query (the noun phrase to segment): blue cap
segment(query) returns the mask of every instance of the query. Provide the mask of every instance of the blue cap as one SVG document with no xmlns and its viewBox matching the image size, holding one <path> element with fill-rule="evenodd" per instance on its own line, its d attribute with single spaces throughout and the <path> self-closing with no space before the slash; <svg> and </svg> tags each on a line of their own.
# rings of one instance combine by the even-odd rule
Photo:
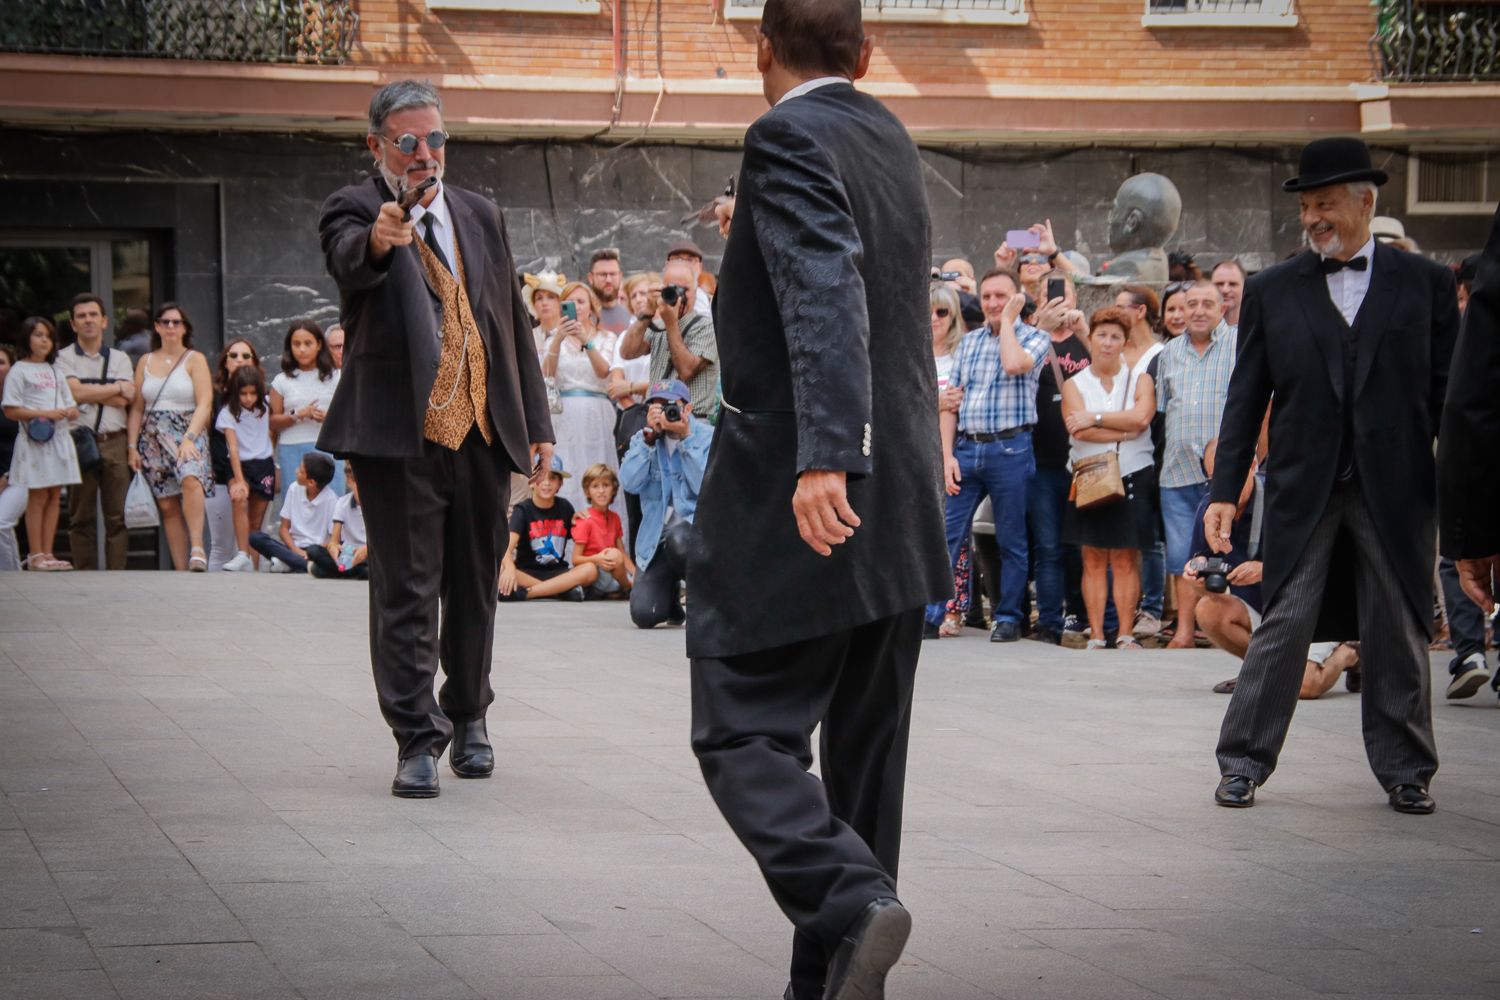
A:
<svg viewBox="0 0 1500 1000">
<path fill-rule="evenodd" d="M 564 478 L 570 478 L 571 474 L 567 472 L 561 455 L 554 452 L 551 462 L 550 471 Z"/>
<path fill-rule="evenodd" d="M 690 402 L 690 396 L 688 388 L 681 380 L 674 379 L 652 382 L 645 397 L 649 400 L 673 400 L 681 402 Z"/>
</svg>

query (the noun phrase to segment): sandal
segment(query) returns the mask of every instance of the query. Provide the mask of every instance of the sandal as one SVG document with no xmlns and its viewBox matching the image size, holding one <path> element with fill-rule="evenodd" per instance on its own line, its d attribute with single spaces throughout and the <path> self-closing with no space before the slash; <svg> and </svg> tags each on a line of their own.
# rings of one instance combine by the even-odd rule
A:
<svg viewBox="0 0 1500 1000">
<path fill-rule="evenodd" d="M 957 616 L 945 616 L 945 617 L 939 629 L 939 637 L 956 637 L 962 635 L 963 623 Z"/>
<path fill-rule="evenodd" d="M 1090 639 L 1086 641 L 1085 650 L 1102 650 L 1108 648 L 1107 640 L 1099 639 Z"/>
<path fill-rule="evenodd" d="M 1143 648 L 1133 635 L 1121 635 L 1116 638 L 1115 647 L 1118 650 L 1141 650 Z"/>
<path fill-rule="evenodd" d="M 205 551 L 200 545 L 192 547 L 188 567 L 190 572 L 204 572 L 208 569 L 208 564 Z"/>
<path fill-rule="evenodd" d="M 31 556 L 31 569 L 47 572 L 61 572 L 72 571 L 73 567 L 70 562 L 57 559 L 52 553 L 39 553 Z"/>
</svg>

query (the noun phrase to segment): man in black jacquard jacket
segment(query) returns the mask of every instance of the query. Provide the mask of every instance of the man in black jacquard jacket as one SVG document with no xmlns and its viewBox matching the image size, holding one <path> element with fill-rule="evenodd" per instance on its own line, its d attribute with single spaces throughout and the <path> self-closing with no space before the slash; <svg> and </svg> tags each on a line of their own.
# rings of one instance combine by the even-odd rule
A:
<svg viewBox="0 0 1500 1000">
<path fill-rule="evenodd" d="M 688 654 L 692 658 L 693 746 L 716 804 L 758 863 L 779 905 L 795 925 L 789 998 L 881 998 L 885 975 L 903 948 L 911 919 L 895 898 L 909 714 L 925 604 L 952 592 L 943 534 L 940 455 L 929 325 L 929 223 L 917 152 L 904 128 L 882 104 L 852 88 L 871 57 L 858 0 L 768 0 L 758 36 L 758 64 L 771 108 L 747 133 L 737 201 L 715 300 L 724 405 L 696 514 L 697 539 L 688 564 Z M 821 723 L 820 779 L 809 775 L 811 732 Z"/>
</svg>

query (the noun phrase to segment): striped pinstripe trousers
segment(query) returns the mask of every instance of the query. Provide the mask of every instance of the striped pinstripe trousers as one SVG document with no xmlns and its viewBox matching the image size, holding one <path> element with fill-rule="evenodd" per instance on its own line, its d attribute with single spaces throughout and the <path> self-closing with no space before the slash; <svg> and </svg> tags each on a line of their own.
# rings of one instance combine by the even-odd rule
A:
<svg viewBox="0 0 1500 1000">
<path fill-rule="evenodd" d="M 1336 484 L 1327 506 L 1293 572 L 1266 608 L 1262 623 L 1254 630 L 1220 733 L 1217 754 L 1221 775 L 1241 774 L 1262 785 L 1274 769 L 1298 701 L 1307 649 L 1315 630 L 1336 538 L 1342 529 L 1353 542 L 1358 564 L 1355 575 L 1362 667 L 1362 724 L 1367 756 L 1375 776 L 1387 791 L 1398 784 L 1428 785 L 1438 766 L 1431 720 L 1430 670 L 1425 630 L 1403 592 L 1367 506 L 1358 479 Z"/>
</svg>

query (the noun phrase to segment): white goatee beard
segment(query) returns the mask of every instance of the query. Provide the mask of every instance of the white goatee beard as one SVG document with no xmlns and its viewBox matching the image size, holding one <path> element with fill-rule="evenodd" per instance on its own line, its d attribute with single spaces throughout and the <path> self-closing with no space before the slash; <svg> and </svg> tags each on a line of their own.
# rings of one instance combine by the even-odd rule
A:
<svg viewBox="0 0 1500 1000">
<path fill-rule="evenodd" d="M 1340 237 L 1336 231 L 1329 236 L 1325 244 L 1320 248 L 1310 232 L 1307 232 L 1308 245 L 1324 257 L 1335 257 L 1341 254 L 1344 248 Z"/>
</svg>

